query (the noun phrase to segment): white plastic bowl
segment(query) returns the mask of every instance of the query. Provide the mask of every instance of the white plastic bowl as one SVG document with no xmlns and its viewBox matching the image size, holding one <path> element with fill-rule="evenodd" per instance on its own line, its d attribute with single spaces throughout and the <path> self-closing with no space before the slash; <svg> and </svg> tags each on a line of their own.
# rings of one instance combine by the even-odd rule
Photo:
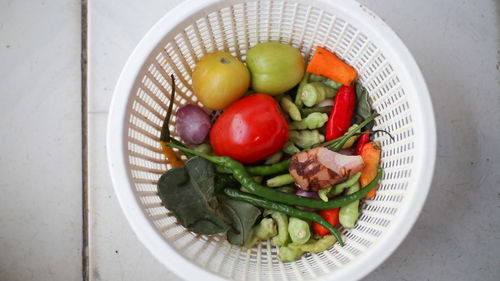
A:
<svg viewBox="0 0 500 281">
<path fill-rule="evenodd" d="M 122 72 L 115 90 L 109 114 L 107 143 L 109 166 L 116 194 L 127 218 L 138 237 L 157 259 L 181 277 L 191 280 L 217 280 L 221 279 L 248 280 L 342 280 L 360 279 L 382 263 L 398 246 L 410 230 L 421 210 L 430 187 L 435 161 L 436 140 L 434 115 L 426 84 L 416 63 L 407 49 L 396 35 L 379 17 L 357 2 L 341 0 L 289 1 L 256 1 L 252 2 L 203 0 L 184 2 L 164 16 L 145 36 L 133 52 Z M 375 128 L 387 130 L 395 136 L 394 142 L 385 135 L 376 137 L 383 145 L 382 160 L 384 175 L 375 198 L 366 201 L 356 227 L 350 230 L 341 230 L 346 247 L 335 246 L 323 253 L 307 255 L 294 262 L 280 263 L 276 257 L 276 248 L 265 242 L 249 250 L 230 245 L 222 235 L 204 236 L 191 233 L 175 223 L 175 219 L 161 204 L 156 192 L 156 182 L 160 175 L 171 166 L 166 165 L 158 141 L 160 130 L 166 111 L 170 89 L 169 74 L 176 74 L 179 97 L 173 109 L 187 102 L 198 102 L 191 90 L 191 73 L 196 63 L 205 53 L 217 50 L 226 50 L 243 60 L 249 47 L 265 41 L 280 41 L 298 47 L 306 59 L 310 59 L 317 45 L 324 46 L 355 67 L 359 75 L 359 80 L 369 91 L 375 109 L 380 113 Z M 177 135 L 172 122 L 171 129 Z"/>
</svg>

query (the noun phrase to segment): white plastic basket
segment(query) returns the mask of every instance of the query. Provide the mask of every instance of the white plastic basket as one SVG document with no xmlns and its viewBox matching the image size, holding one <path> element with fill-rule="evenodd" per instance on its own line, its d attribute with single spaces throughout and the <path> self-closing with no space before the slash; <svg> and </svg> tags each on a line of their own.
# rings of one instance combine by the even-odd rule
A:
<svg viewBox="0 0 500 281">
<path fill-rule="evenodd" d="M 427 88 L 415 61 L 401 41 L 383 21 L 363 6 L 353 1 L 338 0 L 292 1 L 268 0 L 248 1 L 185 1 L 166 15 L 149 31 L 133 52 L 122 72 L 115 90 L 110 110 L 107 142 L 109 166 L 115 190 L 126 217 L 142 243 L 166 266 L 183 278 L 191 280 L 225 279 L 240 280 L 343 280 L 360 279 L 380 264 L 393 252 L 407 234 L 421 210 L 429 189 L 434 168 L 436 144 L 434 116 Z M 177 78 L 177 97 L 174 109 L 187 102 L 199 103 L 191 90 L 191 74 L 197 61 L 206 53 L 218 50 L 228 51 L 243 61 L 250 46 L 267 41 L 280 41 L 298 48 L 306 59 L 310 59 L 317 44 L 333 51 L 357 70 L 360 82 L 368 89 L 375 109 L 380 113 L 374 128 L 388 130 L 395 138 L 394 142 L 384 135 L 377 136 L 383 147 L 382 162 L 385 172 L 376 196 L 365 203 L 355 229 L 341 231 L 346 247 L 335 246 L 323 253 L 307 255 L 291 263 L 280 263 L 276 257 L 277 249 L 264 242 L 250 250 L 230 245 L 223 235 L 204 236 L 191 233 L 176 223 L 175 219 L 161 204 L 156 191 L 156 183 L 161 174 L 168 169 L 158 141 L 161 127 L 166 111 L 170 89 L 169 74 L 174 73 Z M 176 137 L 175 118 L 169 126 Z"/>
</svg>

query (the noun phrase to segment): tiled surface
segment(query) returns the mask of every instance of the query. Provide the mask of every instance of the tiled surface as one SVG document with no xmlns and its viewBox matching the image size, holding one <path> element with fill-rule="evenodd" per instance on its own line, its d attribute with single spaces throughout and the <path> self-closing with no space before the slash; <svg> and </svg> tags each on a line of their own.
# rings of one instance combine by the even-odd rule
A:
<svg viewBox="0 0 500 281">
<path fill-rule="evenodd" d="M 438 138 L 438 156 L 433 186 L 423 211 L 414 228 L 395 253 L 364 280 L 498 280 L 500 276 L 498 261 L 500 243 L 498 218 L 500 214 L 498 206 L 500 155 L 497 145 L 500 141 L 500 120 L 499 69 L 499 17 L 493 1 L 439 1 L 435 0 L 417 1 L 364 1 L 360 1 L 378 14 L 395 30 L 409 48 L 420 66 L 430 90 L 437 120 Z M 135 45 L 148 28 L 173 6 L 173 1 L 143 1 L 140 5 L 134 1 L 90 1 L 90 54 L 89 132 L 91 249 L 91 280 L 180 280 L 158 263 L 137 239 L 126 222 L 113 193 L 106 165 L 105 146 L 105 122 L 111 94 L 121 68 Z"/>
<path fill-rule="evenodd" d="M 89 65 L 88 86 L 89 90 L 88 107 L 89 194 L 89 246 L 90 263 L 89 276 L 91 281 L 106 280 L 181 280 L 161 265 L 137 239 L 124 216 L 115 196 L 108 171 L 106 155 L 106 128 L 107 114 L 113 90 L 121 70 L 131 52 L 147 30 L 165 13 L 175 5 L 173 1 L 154 0 L 140 1 L 101 1 L 91 0 L 88 5 L 89 17 L 89 52 L 88 59 Z"/>
<path fill-rule="evenodd" d="M 82 234 L 81 112 L 80 33 L 80 0 L 55 0 L 51 1 L 0 1 L 0 126 L 1 130 L 0 177 L 0 280 L 81 280 Z"/>
</svg>

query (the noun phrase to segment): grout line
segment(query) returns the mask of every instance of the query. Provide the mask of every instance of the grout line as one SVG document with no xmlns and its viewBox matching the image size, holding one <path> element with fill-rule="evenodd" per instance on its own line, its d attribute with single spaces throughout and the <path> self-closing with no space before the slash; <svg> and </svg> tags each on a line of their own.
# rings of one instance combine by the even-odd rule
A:
<svg viewBox="0 0 500 281">
<path fill-rule="evenodd" d="M 88 0 L 82 0 L 81 3 L 81 102 L 82 108 L 81 106 L 82 146 L 82 280 L 86 281 L 90 280 L 89 275 L 89 246 L 88 213 L 88 173 L 87 168 L 88 158 L 87 135 L 87 89 L 87 37 L 88 35 L 87 30 Z"/>
</svg>

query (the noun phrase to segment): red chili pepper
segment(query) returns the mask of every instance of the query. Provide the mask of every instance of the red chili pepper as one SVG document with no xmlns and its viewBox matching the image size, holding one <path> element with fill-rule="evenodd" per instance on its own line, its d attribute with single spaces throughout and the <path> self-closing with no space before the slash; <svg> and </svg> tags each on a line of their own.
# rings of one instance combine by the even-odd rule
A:
<svg viewBox="0 0 500 281">
<path fill-rule="evenodd" d="M 351 120 L 355 105 L 356 100 L 355 93 L 355 88 L 351 86 L 343 86 L 339 90 L 335 98 L 334 103 L 331 114 L 327 123 L 326 128 L 326 141 L 338 138 L 345 134 L 350 126 Z"/>
<path fill-rule="evenodd" d="M 369 130 L 365 130 L 366 134 L 363 134 L 358 141 L 354 152 L 354 155 L 360 155 L 363 145 L 369 142 L 369 133 L 368 135 Z"/>
<path fill-rule="evenodd" d="M 333 226 L 334 226 L 339 223 L 339 212 L 340 208 L 335 208 L 337 209 L 329 209 L 321 210 L 319 214 Z M 313 224 L 313 231 L 322 236 L 326 235 L 330 233 L 327 229 L 315 222 Z"/>
</svg>

